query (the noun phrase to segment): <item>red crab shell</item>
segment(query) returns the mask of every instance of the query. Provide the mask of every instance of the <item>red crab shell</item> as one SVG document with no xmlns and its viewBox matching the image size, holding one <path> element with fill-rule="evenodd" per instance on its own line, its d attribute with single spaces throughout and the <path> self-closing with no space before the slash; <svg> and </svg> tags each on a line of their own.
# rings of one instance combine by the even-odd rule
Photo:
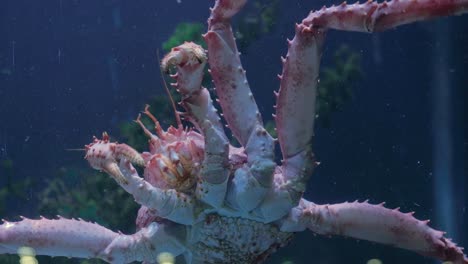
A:
<svg viewBox="0 0 468 264">
<path fill-rule="evenodd" d="M 159 134 L 159 137 L 153 136 L 149 141 L 149 146 L 150 152 L 145 152 L 141 155 L 145 161 L 146 167 L 144 173 L 145 179 L 153 185 L 163 189 L 174 189 L 184 192 L 191 192 L 197 180 L 203 158 L 204 143 L 203 138 L 200 134 L 192 130 L 185 130 L 181 128 L 175 128 L 171 126 L 166 131 Z"/>
</svg>

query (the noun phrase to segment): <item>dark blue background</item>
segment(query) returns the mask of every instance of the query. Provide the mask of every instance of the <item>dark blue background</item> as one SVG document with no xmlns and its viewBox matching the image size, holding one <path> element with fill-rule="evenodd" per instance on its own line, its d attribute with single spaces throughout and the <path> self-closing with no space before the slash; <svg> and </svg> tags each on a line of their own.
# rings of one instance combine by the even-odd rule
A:
<svg viewBox="0 0 468 264">
<path fill-rule="evenodd" d="M 80 148 L 91 140 L 91 136 L 106 131 L 118 137 L 118 124 L 133 119 L 152 95 L 162 93 L 156 52 L 180 22 L 206 22 L 212 1 L 184 1 L 179 5 L 175 0 L 131 1 L 18 1 L 2 1 L 0 12 L 0 158 L 11 159 L 15 166 L 15 177 L 33 176 L 42 179 L 53 176 L 58 168 L 73 164 L 86 166 L 82 153 L 65 151 L 69 148 Z M 401 206 L 403 211 L 415 211 L 419 219 L 435 218 L 433 188 L 434 143 L 433 106 L 435 100 L 432 85 L 437 67 L 434 57 L 438 49 L 447 50 L 447 67 L 438 70 L 448 71 L 453 99 L 449 115 L 452 123 L 453 173 L 456 233 L 448 234 L 468 248 L 466 207 L 467 203 L 466 184 L 468 175 L 467 162 L 467 113 L 464 105 L 468 97 L 468 17 L 453 17 L 434 22 L 414 24 L 374 35 L 331 31 L 327 38 L 323 65 L 329 63 L 331 54 L 342 42 L 361 53 L 364 77 L 355 90 L 354 99 L 345 105 L 344 111 L 333 115 L 331 128 L 317 127 L 313 147 L 321 165 L 311 179 L 306 197 L 318 203 L 333 203 L 367 198 L 376 203 L 386 200 L 389 207 Z M 273 91 L 278 89 L 277 74 L 281 72 L 280 55 L 286 55 L 286 38 L 293 38 L 294 24 L 306 16 L 309 11 L 330 2 L 288 0 L 281 2 L 281 13 L 274 31 L 252 44 L 242 58 L 253 91 L 264 116 L 270 116 L 274 102 Z M 318 238 L 306 232 L 281 254 L 274 256 L 271 262 L 278 263 L 287 258 L 294 258 L 297 263 L 308 263 L 316 258 L 319 263 L 363 263 L 373 257 L 383 258 L 389 263 L 428 263 L 432 262 L 413 254 L 354 240 Z M 449 44 L 440 46 L 435 31 L 441 25 L 451 30 L 446 35 Z M 32 199 L 29 204 L 9 209 L 9 215 L 25 214 L 36 202 Z M 442 225 L 435 220 L 431 223 L 438 228 Z"/>
</svg>

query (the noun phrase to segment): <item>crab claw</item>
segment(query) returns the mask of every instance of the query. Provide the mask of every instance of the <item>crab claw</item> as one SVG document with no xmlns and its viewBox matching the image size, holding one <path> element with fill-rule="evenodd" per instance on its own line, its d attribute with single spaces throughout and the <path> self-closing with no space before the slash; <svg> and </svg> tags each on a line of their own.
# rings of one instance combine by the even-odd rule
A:
<svg viewBox="0 0 468 264">
<path fill-rule="evenodd" d="M 203 64 L 207 59 L 206 53 L 202 47 L 192 42 L 186 42 L 179 46 L 172 48 L 171 52 L 166 55 L 161 62 L 161 68 L 165 73 L 169 73 L 169 68 L 173 66 L 179 65 L 179 66 L 188 64 L 189 65 Z"/>
<path fill-rule="evenodd" d="M 112 176 L 119 184 L 129 184 L 120 170 L 118 165 L 118 161 L 125 158 L 134 164 L 143 167 L 145 166 L 145 162 L 141 155 L 136 150 L 125 144 L 110 143 L 109 136 L 105 131 L 101 139 L 94 138 L 94 141 L 90 144 L 85 146 L 87 152 L 85 158 L 94 169 L 100 170 L 105 172 Z"/>
</svg>

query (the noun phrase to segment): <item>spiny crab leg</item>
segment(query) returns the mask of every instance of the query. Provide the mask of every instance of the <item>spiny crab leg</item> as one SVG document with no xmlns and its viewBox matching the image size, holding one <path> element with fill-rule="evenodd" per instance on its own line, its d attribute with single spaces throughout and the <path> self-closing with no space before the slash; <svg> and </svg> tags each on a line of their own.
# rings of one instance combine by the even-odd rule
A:
<svg viewBox="0 0 468 264">
<path fill-rule="evenodd" d="M 432 19 L 440 17 L 468 13 L 468 0 L 400 0 L 386 1 L 379 3 L 370 0 L 362 4 L 357 3 L 349 5 L 344 2 L 337 6 L 333 6 L 328 8 L 324 7 L 320 10 L 312 12 L 301 22 L 306 27 L 327 29 L 327 28 L 340 30 L 351 31 L 366 32 L 370 33 L 387 30 L 398 26 L 420 21 Z"/>
<path fill-rule="evenodd" d="M 292 41 L 288 41 L 289 49 L 286 58 L 282 58 L 283 66 L 283 73 L 279 77 L 281 81 L 279 91 L 276 95 L 277 99 L 276 114 L 275 118 L 279 141 L 283 157 L 282 172 L 287 187 L 283 190 L 288 191 L 292 200 L 291 204 L 296 204 L 305 190 L 306 183 L 311 174 L 314 165 L 311 147 L 315 115 L 317 88 L 321 51 L 324 35 L 323 31 L 317 30 L 316 35 L 305 35 L 300 27 L 296 25 L 296 35 Z"/>
<path fill-rule="evenodd" d="M 188 111 L 182 115 L 194 124 L 202 133 L 204 137 L 204 158 L 202 168 L 200 172 L 200 181 L 197 183 L 196 194 L 199 199 L 217 208 L 223 204 L 226 193 L 228 177 L 230 172 L 229 157 L 229 143 L 224 131 L 218 115 L 214 106 L 208 90 L 201 85 L 207 58 L 205 52 L 201 46 L 191 42 L 187 42 L 172 49 L 170 53 L 165 56 L 161 62 L 161 66 L 164 72 L 168 72 L 170 67 L 176 67 L 177 73 L 171 76 L 177 81 L 172 84 L 182 96 L 182 100 L 181 105 Z"/>
<path fill-rule="evenodd" d="M 41 255 L 78 257 L 83 258 L 90 258 L 102 255 L 104 251 L 107 247 L 119 234 L 105 228 L 97 224 L 78 220 L 60 218 L 58 219 L 50 219 L 42 218 L 38 220 L 27 219 L 22 217 L 22 221 L 14 222 L 5 221 L 0 227 L 0 254 L 8 253 L 15 254 L 17 249 L 24 246 L 34 248 L 36 254 Z"/>
<path fill-rule="evenodd" d="M 94 169 L 106 171 L 116 180 L 118 184 L 134 197 L 137 202 L 147 207 L 158 211 L 158 215 L 178 223 L 187 224 L 193 223 L 195 217 L 193 210 L 194 206 L 193 198 L 183 193 L 178 192 L 173 189 L 164 190 L 153 186 L 139 176 L 131 164 L 132 163 L 145 166 L 145 162 L 139 153 L 127 145 L 123 144 L 110 143 L 108 133 L 104 133 L 102 141 L 96 139 L 93 143 L 87 146 L 87 150 L 86 158 Z"/>
<path fill-rule="evenodd" d="M 459 14 L 468 12 L 468 0 L 396 0 L 388 2 L 378 3 L 370 1 L 362 4 L 357 3 L 352 5 L 342 4 L 310 13 L 296 28 L 296 34 L 293 40 L 288 42 L 289 47 L 287 56 L 283 60 L 283 72 L 280 76 L 281 84 L 277 99 L 276 120 L 278 135 L 284 162 L 282 167 L 285 180 L 290 182 L 290 189 L 295 199 L 299 199 L 304 189 L 308 176 L 313 166 L 312 155 L 310 149 L 310 142 L 312 138 L 315 112 L 315 101 L 321 53 L 326 30 L 330 28 L 341 30 L 367 32 L 380 31 L 413 22 L 448 15 Z"/>
<path fill-rule="evenodd" d="M 242 66 L 230 23 L 230 19 L 244 6 L 246 0 L 229 0 L 225 1 L 216 1 L 215 7 L 211 9 L 211 15 L 208 21 L 208 32 L 203 36 L 208 46 L 210 70 L 216 88 L 216 92 L 226 120 L 231 131 L 242 146 L 246 145 L 252 133 L 258 125 L 262 124 L 261 116 L 248 83 L 245 72 Z"/>
<path fill-rule="evenodd" d="M 455 264 L 467 264 L 468 260 L 464 255 L 461 248 L 457 247 L 451 240 L 444 237 L 444 232 L 438 231 L 433 229 L 427 225 L 429 220 L 421 221 L 413 217 L 414 212 L 404 213 L 400 212 L 398 208 L 393 210 L 385 208 L 382 204 L 374 205 L 370 204 L 366 201 L 362 203 L 358 202 L 327 205 L 318 205 L 301 198 L 299 205 L 293 209 L 286 220 L 282 223 L 281 230 L 288 232 L 296 232 L 308 229 L 315 233 L 323 235 L 339 235 L 362 239 L 380 243 L 392 245 L 419 253 L 423 255 L 437 258 L 444 261 L 451 261 Z"/>
<path fill-rule="evenodd" d="M 203 36 L 208 46 L 210 70 L 216 88 L 216 92 L 226 120 L 230 129 L 241 145 L 245 147 L 245 151 L 247 155 L 247 164 L 237 170 L 233 180 L 232 188 L 228 192 L 228 202 L 232 206 L 247 212 L 258 206 L 272 185 L 273 173 L 275 167 L 274 156 L 274 140 L 263 127 L 262 118 L 248 83 L 245 71 L 242 66 L 229 20 L 244 6 L 245 0 L 225 0 L 216 2 L 215 6 L 211 10 L 211 15 L 208 21 L 208 32 Z"/>
<path fill-rule="evenodd" d="M 126 235 L 114 232 L 95 223 L 86 222 L 82 220 L 60 218 L 58 219 L 47 219 L 42 217 L 38 220 L 24 218 L 18 222 L 11 222 L 5 221 L 0 227 L 0 254 L 16 254 L 19 247 L 32 247 L 37 255 L 59 256 L 83 258 L 99 258 L 111 263 L 129 263 L 135 261 L 154 261 L 157 255 L 163 252 L 170 252 L 176 255 L 184 253 L 185 249 L 179 241 L 183 239 L 184 233 L 177 230 L 168 230 L 165 226 L 153 223 L 132 235 Z"/>
</svg>

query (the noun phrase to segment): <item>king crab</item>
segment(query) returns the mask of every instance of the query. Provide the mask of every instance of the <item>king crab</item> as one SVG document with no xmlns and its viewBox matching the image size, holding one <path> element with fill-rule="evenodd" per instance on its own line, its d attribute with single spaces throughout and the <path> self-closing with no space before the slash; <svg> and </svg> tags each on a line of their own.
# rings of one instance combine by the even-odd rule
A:
<svg viewBox="0 0 468 264">
<path fill-rule="evenodd" d="M 183 255 L 187 263 L 259 263 L 292 238 L 294 233 L 308 229 L 314 233 L 325 235 L 340 235 L 392 245 L 458 264 L 467 264 L 468 260 L 460 248 L 444 236 L 443 232 L 432 229 L 426 222 L 415 219 L 412 212 L 405 213 L 365 202 L 319 205 L 302 198 L 306 183 L 315 165 L 310 144 L 313 132 L 316 91 L 322 45 L 328 29 L 370 32 L 383 30 L 416 21 L 468 12 L 468 0 L 424 0 L 356 3 L 352 5 L 342 4 L 310 13 L 296 28 L 295 39 L 288 41 L 289 49 L 283 61 L 280 90 L 276 93 L 277 101 L 275 120 L 283 159 L 281 165 L 276 164 L 274 156 L 275 141 L 264 128 L 261 116 L 249 87 L 239 57 L 229 21 L 245 4 L 246 0 L 218 0 L 212 10 L 204 38 L 208 45 L 209 58 L 200 46 L 189 42 L 175 48 L 160 62 L 164 72 L 176 67 L 177 73 L 171 76 L 177 81 L 173 84 L 182 97 L 181 105 L 187 110 L 181 115 L 193 124 L 194 128 L 184 128 L 177 113 L 177 125 L 164 131 L 155 117 L 146 108 L 144 113 L 154 121 L 156 134 L 152 134 L 140 121 L 140 117 L 136 120 L 149 138 L 149 151 L 141 154 L 126 144 L 111 143 L 106 133 L 86 147 L 86 158 L 92 167 L 106 172 L 142 206 L 137 217 L 138 233 L 127 235 L 113 232 L 95 223 L 65 218 L 32 220 L 25 218 L 18 222 L 4 222 L 0 227 L 0 253 L 14 254 L 20 246 L 34 247 L 37 254 L 83 258 L 99 258 L 112 263 L 126 263 L 134 261 L 154 263 L 160 253 L 168 252 L 174 256 Z M 230 145 L 208 91 L 200 85 L 207 60 L 227 125 L 242 147 L 237 148 Z M 144 179 L 140 177 L 133 165 L 144 168 Z"/>
</svg>

